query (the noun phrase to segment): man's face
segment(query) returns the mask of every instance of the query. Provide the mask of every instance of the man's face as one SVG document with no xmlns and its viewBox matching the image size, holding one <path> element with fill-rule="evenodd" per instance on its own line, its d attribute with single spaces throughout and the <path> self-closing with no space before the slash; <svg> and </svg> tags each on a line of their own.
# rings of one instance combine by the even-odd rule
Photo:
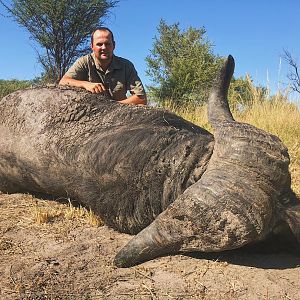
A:
<svg viewBox="0 0 300 300">
<path fill-rule="evenodd" d="M 93 43 L 91 46 L 96 58 L 101 62 L 105 62 L 106 63 L 111 61 L 113 55 L 114 45 L 110 32 L 108 31 L 97 30 L 94 34 L 93 39 Z"/>
</svg>

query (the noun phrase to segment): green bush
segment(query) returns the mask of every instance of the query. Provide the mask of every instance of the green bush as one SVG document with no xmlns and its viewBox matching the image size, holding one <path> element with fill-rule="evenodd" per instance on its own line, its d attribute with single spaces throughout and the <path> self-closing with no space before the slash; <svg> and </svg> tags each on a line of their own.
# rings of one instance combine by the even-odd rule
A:
<svg viewBox="0 0 300 300">
<path fill-rule="evenodd" d="M 31 81 L 23 80 L 18 80 L 14 79 L 12 80 L 0 80 L 0 99 L 1 99 L 5 96 L 17 90 L 26 88 L 32 85 Z"/>
<path fill-rule="evenodd" d="M 158 29 L 159 37 L 155 37 L 151 54 L 146 57 L 147 67 L 148 65 L 147 74 L 151 79 L 154 85 L 148 87 L 150 99 L 164 106 L 168 103 L 178 107 L 194 104 L 198 105 L 206 102 L 211 85 L 216 74 L 221 64 L 221 58 L 213 54 L 212 45 L 206 37 L 206 32 L 205 28 L 198 29 L 190 27 L 186 30 L 181 30 L 178 23 L 171 25 L 167 25 L 165 21 L 161 19 Z"/>
</svg>

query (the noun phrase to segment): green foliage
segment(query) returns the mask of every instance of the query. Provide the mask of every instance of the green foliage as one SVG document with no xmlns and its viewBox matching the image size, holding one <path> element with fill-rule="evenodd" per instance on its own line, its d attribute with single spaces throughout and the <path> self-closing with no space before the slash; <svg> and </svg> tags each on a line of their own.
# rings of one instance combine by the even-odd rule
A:
<svg viewBox="0 0 300 300">
<path fill-rule="evenodd" d="M 43 77 L 47 81 L 58 82 L 63 75 L 76 58 L 88 52 L 88 46 L 87 42 L 91 32 L 97 27 L 103 23 L 100 20 L 107 16 L 109 10 L 115 6 L 118 0 L 89 0 L 85 1 L 73 0 L 11 0 L 11 7 L 5 4 L 0 0 L 0 3 L 6 7 L 11 17 L 19 24 L 28 30 L 32 39 L 36 41 L 46 52 L 42 54 L 38 52 L 38 58 L 44 69 Z"/>
<path fill-rule="evenodd" d="M 205 37 L 206 32 L 205 28 L 197 29 L 191 27 L 184 31 L 180 31 L 179 23 L 168 26 L 163 19 L 158 26 L 159 38 L 155 37 L 153 47 L 150 55 L 145 58 L 148 66 L 147 75 L 153 80 L 154 86 L 148 86 L 150 98 L 154 99 L 161 104 L 169 102 L 176 106 L 180 106 L 188 104 L 200 104 L 206 101 L 212 83 L 222 59 L 212 53 L 212 45 Z"/>
<path fill-rule="evenodd" d="M 254 86 L 253 81 L 248 74 L 245 78 L 241 77 L 236 79 L 232 78 L 228 94 L 228 99 L 230 106 L 232 110 L 243 110 L 251 107 L 254 103 L 261 102 L 268 99 L 269 97 L 267 88 L 259 86 L 258 87 Z"/>
<path fill-rule="evenodd" d="M 5 96 L 17 90 L 26 88 L 32 85 L 31 81 L 23 81 L 17 80 L 13 79 L 15 80 L 0 80 L 0 99 L 1 99 Z"/>
</svg>

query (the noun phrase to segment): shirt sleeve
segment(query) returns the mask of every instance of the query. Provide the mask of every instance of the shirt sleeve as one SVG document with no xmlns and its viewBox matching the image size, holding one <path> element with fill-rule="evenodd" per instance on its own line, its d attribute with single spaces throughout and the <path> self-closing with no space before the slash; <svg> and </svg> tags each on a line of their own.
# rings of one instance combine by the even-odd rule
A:
<svg viewBox="0 0 300 300">
<path fill-rule="evenodd" d="M 78 58 L 75 62 L 68 70 L 65 74 L 65 75 L 74 79 L 81 80 L 88 80 L 88 66 L 85 57 L 80 57 L 82 58 Z"/>
<path fill-rule="evenodd" d="M 133 64 L 131 62 L 129 65 L 129 71 L 127 83 L 127 90 L 132 94 L 139 96 L 146 96 L 146 93 L 143 85 Z"/>
</svg>

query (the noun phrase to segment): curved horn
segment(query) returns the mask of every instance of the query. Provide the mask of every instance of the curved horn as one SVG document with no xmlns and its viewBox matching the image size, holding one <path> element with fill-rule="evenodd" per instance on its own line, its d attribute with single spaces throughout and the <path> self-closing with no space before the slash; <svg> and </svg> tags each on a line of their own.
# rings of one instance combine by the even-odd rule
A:
<svg viewBox="0 0 300 300">
<path fill-rule="evenodd" d="M 146 228 L 133 238 L 117 255 L 115 259 L 115 264 L 120 267 L 127 267 L 158 256 L 179 251 L 197 251 L 214 252 L 237 248 L 249 243 L 263 239 L 273 227 L 276 221 L 276 204 L 281 194 L 290 183 L 290 176 L 288 171 L 289 159 L 286 148 L 278 138 L 250 125 L 235 122 L 229 110 L 227 99 L 228 88 L 234 67 L 233 58 L 229 56 L 218 76 L 215 85 L 209 98 L 209 118 L 215 128 L 215 143 L 214 150 L 206 171 L 198 181 L 192 185 L 180 196 Z"/>
<path fill-rule="evenodd" d="M 208 117 L 210 124 L 214 127 L 224 121 L 234 121 L 233 117 L 229 108 L 227 96 L 230 83 L 234 70 L 235 65 L 234 58 L 230 55 L 229 55 L 222 68 L 215 80 L 214 84 L 212 88 L 208 102 Z"/>
</svg>

